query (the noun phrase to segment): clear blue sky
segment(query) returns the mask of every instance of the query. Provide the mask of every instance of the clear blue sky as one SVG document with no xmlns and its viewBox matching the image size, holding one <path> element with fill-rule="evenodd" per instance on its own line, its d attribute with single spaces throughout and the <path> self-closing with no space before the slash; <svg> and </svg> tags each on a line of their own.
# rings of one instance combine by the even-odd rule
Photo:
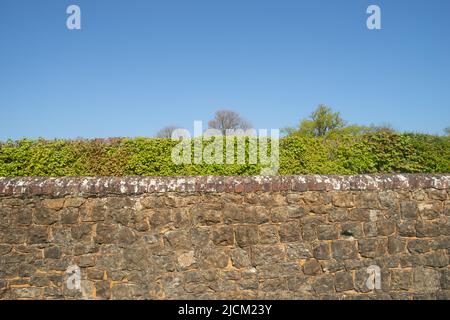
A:
<svg viewBox="0 0 450 320">
<path fill-rule="evenodd" d="M 217 109 L 226 108 L 238 111 L 257 128 L 279 128 L 298 123 L 299 119 L 308 116 L 321 102 L 339 111 L 349 123 L 374 124 L 390 123 L 399 130 L 439 133 L 450 124 L 450 0 L 339 0 L 320 1 L 282 0 L 126 0 L 42 0 L 38 1 L 0 0 L 0 139 L 29 137 L 60 138 L 124 136 L 149 136 L 165 125 L 174 124 L 193 130 L 193 120 L 209 120 Z M 72 32 L 66 28 L 66 7 L 71 4 L 80 5 L 82 13 L 82 30 Z M 366 27 L 366 10 L 369 4 L 378 4 L 382 11 L 382 31 L 369 31 Z"/>
</svg>

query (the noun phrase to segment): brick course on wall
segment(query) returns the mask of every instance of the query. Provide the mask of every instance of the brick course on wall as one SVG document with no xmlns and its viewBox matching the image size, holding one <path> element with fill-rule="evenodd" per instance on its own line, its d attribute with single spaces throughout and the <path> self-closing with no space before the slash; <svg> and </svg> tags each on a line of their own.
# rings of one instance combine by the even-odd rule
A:
<svg viewBox="0 0 450 320">
<path fill-rule="evenodd" d="M 450 175 L 403 175 L 235 177 L 128 177 L 0 178 L 0 299 L 330 299 L 450 299 L 449 249 L 450 245 Z M 81 288 L 69 288 L 67 269 L 74 266 L 80 268 Z"/>
</svg>

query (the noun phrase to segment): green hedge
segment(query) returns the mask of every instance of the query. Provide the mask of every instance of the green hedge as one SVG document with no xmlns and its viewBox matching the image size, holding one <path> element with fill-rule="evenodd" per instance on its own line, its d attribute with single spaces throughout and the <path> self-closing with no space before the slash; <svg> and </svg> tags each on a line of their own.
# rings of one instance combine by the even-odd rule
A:
<svg viewBox="0 0 450 320">
<path fill-rule="evenodd" d="M 261 165 L 193 165 L 175 165 L 171 159 L 171 150 L 178 142 L 168 139 L 146 138 L 118 138 L 103 140 L 31 140 L 9 141 L 0 144 L 0 176 L 111 176 L 134 175 L 150 176 L 195 175 L 258 175 L 261 170 Z M 419 172 L 428 173 L 450 173 L 450 137 L 408 133 L 398 134 L 387 132 L 378 132 L 364 135 L 336 134 L 321 138 L 294 135 L 280 139 L 280 174 L 341 174 L 386 173 L 400 172 L 405 173 Z"/>
</svg>

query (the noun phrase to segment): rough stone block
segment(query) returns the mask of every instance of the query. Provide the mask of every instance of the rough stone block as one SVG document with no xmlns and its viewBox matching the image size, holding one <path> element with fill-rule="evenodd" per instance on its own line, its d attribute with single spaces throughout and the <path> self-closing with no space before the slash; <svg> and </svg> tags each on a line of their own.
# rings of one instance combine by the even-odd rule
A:
<svg viewBox="0 0 450 320">
<path fill-rule="evenodd" d="M 283 247 L 279 245 L 256 245 L 258 246 L 253 246 L 251 251 L 252 253 L 252 265 L 254 266 L 267 265 L 271 265 L 285 261 L 285 252 Z"/>
<path fill-rule="evenodd" d="M 51 225 L 59 221 L 59 215 L 56 210 L 45 207 L 37 207 L 34 212 L 34 217 L 33 222 L 38 225 Z"/>
<path fill-rule="evenodd" d="M 360 254 L 364 257 L 371 258 L 383 256 L 387 253 L 388 243 L 387 239 L 379 238 L 374 238 L 372 239 L 366 239 L 358 240 Z"/>
<path fill-rule="evenodd" d="M 326 260 L 331 258 L 331 254 L 330 245 L 327 243 L 320 243 L 313 247 L 313 257 L 319 260 Z"/>
<path fill-rule="evenodd" d="M 354 196 L 351 192 L 334 192 L 332 196 L 332 202 L 334 206 L 339 207 L 345 207 L 350 208 L 354 206 L 355 205 Z"/>
<path fill-rule="evenodd" d="M 411 288 L 412 284 L 412 271 L 410 270 L 403 270 L 399 269 L 401 270 L 392 270 L 391 273 L 391 283 L 390 285 L 392 290 L 408 290 Z"/>
<path fill-rule="evenodd" d="M 295 242 L 300 240 L 301 238 L 301 231 L 299 223 L 296 221 L 292 221 L 290 222 L 282 223 L 279 228 L 279 234 L 281 243 L 282 242 Z"/>
<path fill-rule="evenodd" d="M 357 257 L 358 252 L 357 247 L 357 243 L 356 241 L 348 240 L 337 240 L 332 242 L 331 246 L 332 250 L 332 255 L 335 259 L 340 260 L 349 259 L 353 259 Z"/>
<path fill-rule="evenodd" d="M 351 272 L 342 271 L 335 273 L 335 287 L 337 292 L 340 292 L 353 290 L 354 286 L 353 280 L 353 276 Z"/>
<path fill-rule="evenodd" d="M 261 244 L 272 244 L 277 243 L 279 242 L 279 238 L 277 228 L 275 225 L 261 225 L 259 228 L 259 240 Z"/>
<path fill-rule="evenodd" d="M 165 233 L 164 234 L 164 242 L 169 246 L 174 249 L 189 250 L 193 247 L 192 246 L 188 232 L 181 230 L 172 230 L 174 231 L 169 231 Z"/>
<path fill-rule="evenodd" d="M 322 269 L 320 264 L 319 263 L 316 259 L 309 259 L 305 261 L 303 265 L 303 270 L 304 274 L 309 275 L 317 275 L 322 273 Z"/>
<path fill-rule="evenodd" d="M 413 290 L 417 293 L 432 293 L 438 291 L 440 287 L 439 274 L 436 270 L 420 267 L 414 268 L 413 273 Z"/>
<path fill-rule="evenodd" d="M 332 275 L 321 275 L 323 276 L 319 276 L 315 277 L 312 286 L 315 293 L 319 295 L 326 294 L 331 294 L 335 293 L 334 282 L 334 276 Z"/>
<path fill-rule="evenodd" d="M 212 235 L 212 239 L 215 245 L 224 246 L 233 245 L 234 243 L 234 232 L 232 227 L 228 226 L 222 226 L 214 229 L 213 228 Z"/>
<path fill-rule="evenodd" d="M 430 241 L 428 240 L 418 239 L 415 239 L 408 241 L 407 247 L 410 253 L 425 253 L 429 251 L 430 251 L 431 245 Z"/>
<path fill-rule="evenodd" d="M 286 244 L 287 259 L 294 260 L 310 258 L 312 257 L 310 246 L 305 242 L 298 242 L 294 243 L 290 243 Z"/>
<path fill-rule="evenodd" d="M 335 225 L 320 225 L 318 226 L 317 227 L 317 231 L 318 239 L 321 240 L 333 240 L 337 239 L 339 235 L 338 232 L 338 231 Z"/>
<path fill-rule="evenodd" d="M 400 204 L 400 209 L 402 218 L 405 219 L 409 220 L 410 219 L 416 219 L 418 216 L 418 210 L 417 203 L 413 201 L 402 201 Z"/>
<path fill-rule="evenodd" d="M 56 246 L 52 246 L 44 249 L 44 256 L 45 258 L 54 259 L 58 259 L 60 258 L 62 253 L 60 248 Z"/>
<path fill-rule="evenodd" d="M 236 249 L 231 250 L 231 257 L 232 263 L 234 267 L 239 268 L 247 267 L 251 266 L 251 262 L 249 253 L 245 250 L 240 248 L 236 248 Z"/>
<path fill-rule="evenodd" d="M 43 226 L 34 226 L 29 229 L 28 234 L 28 243 L 31 244 L 38 244 L 47 243 L 49 240 L 49 231 L 47 227 Z"/>
<path fill-rule="evenodd" d="M 118 229 L 117 225 L 101 223 L 99 223 L 96 227 L 96 234 L 95 239 L 96 243 L 103 244 L 107 244 L 114 243 L 115 241 Z M 90 231 L 89 228 L 85 228 L 85 230 L 82 230 L 83 235 L 87 235 Z"/>
<path fill-rule="evenodd" d="M 258 235 L 258 227 L 256 226 L 237 226 L 236 229 L 236 240 L 238 245 L 242 247 L 248 246 L 250 245 L 257 244 L 259 240 Z"/>
</svg>

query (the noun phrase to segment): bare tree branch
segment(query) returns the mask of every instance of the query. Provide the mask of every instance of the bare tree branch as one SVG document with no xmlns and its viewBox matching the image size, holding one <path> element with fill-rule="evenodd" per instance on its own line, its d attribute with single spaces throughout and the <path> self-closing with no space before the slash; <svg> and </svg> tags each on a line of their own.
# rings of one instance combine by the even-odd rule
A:
<svg viewBox="0 0 450 320">
<path fill-rule="evenodd" d="M 252 126 L 249 122 L 244 119 L 237 113 L 233 111 L 229 110 L 218 110 L 215 114 L 214 119 L 210 120 L 208 124 L 210 128 L 220 130 L 224 136 L 226 134 L 226 130 L 232 130 L 241 129 L 246 130 L 252 128 Z"/>
<path fill-rule="evenodd" d="M 173 125 L 169 125 L 171 126 L 167 126 L 158 131 L 157 135 L 155 135 L 159 138 L 170 138 L 172 137 L 172 133 L 177 129 L 178 129 L 178 127 Z"/>
</svg>

